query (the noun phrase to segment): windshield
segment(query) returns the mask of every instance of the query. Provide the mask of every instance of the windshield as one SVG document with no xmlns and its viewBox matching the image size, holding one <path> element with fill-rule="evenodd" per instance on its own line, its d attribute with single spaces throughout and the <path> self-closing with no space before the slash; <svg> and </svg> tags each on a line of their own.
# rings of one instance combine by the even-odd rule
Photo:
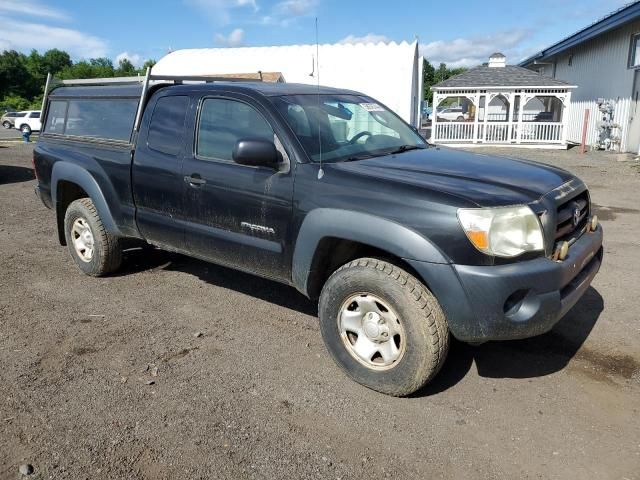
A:
<svg viewBox="0 0 640 480">
<path fill-rule="evenodd" d="M 426 148 L 427 144 L 418 134 L 395 114 L 368 97 L 352 95 L 328 95 L 292 95 L 272 98 L 274 103 L 297 137 L 310 158 L 315 161 L 333 161 L 356 160 L 418 148 Z"/>
</svg>

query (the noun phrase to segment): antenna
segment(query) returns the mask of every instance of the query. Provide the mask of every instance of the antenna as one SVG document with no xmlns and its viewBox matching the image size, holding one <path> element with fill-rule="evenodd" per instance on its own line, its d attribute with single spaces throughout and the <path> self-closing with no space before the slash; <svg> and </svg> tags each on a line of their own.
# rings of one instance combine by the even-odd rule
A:
<svg viewBox="0 0 640 480">
<path fill-rule="evenodd" d="M 318 134 L 319 156 L 319 163 L 318 180 L 322 179 L 324 175 L 324 171 L 322 165 L 322 140 L 321 133 L 320 110 L 320 78 L 319 55 L 319 42 L 318 23 L 318 19 L 316 16 L 315 21 L 316 45 L 316 53 L 317 75 L 316 77 L 317 81 L 317 88 L 318 124 Z"/>
</svg>

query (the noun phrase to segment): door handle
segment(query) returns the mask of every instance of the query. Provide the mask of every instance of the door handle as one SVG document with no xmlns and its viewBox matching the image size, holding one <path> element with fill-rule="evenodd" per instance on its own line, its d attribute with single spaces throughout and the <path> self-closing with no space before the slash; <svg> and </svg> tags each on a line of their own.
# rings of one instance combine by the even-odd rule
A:
<svg viewBox="0 0 640 480">
<path fill-rule="evenodd" d="M 198 187 L 206 183 L 206 180 L 201 178 L 200 175 L 196 174 L 192 174 L 191 176 L 186 176 L 184 177 L 184 181 L 193 187 Z"/>
</svg>

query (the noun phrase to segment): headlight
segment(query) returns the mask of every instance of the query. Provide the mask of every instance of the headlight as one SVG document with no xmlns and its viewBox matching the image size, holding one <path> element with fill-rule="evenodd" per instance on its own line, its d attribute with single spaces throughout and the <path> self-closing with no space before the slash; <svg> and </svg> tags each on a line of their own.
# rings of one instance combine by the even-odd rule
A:
<svg viewBox="0 0 640 480">
<path fill-rule="evenodd" d="M 472 244 L 480 251 L 493 256 L 504 257 L 514 257 L 526 252 L 544 250 L 544 241 L 541 226 L 538 218 L 528 206 L 458 209 L 458 215 L 459 221 Z"/>
</svg>

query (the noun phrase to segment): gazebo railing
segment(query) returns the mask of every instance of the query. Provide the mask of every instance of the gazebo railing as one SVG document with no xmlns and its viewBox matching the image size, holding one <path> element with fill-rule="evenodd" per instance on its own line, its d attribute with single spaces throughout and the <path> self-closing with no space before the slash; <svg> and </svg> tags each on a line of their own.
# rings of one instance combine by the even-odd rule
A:
<svg viewBox="0 0 640 480">
<path fill-rule="evenodd" d="M 435 141 L 473 141 L 474 137 L 474 123 L 470 122 L 443 122 L 438 124 L 437 122 L 434 134 Z"/>
<path fill-rule="evenodd" d="M 442 122 L 436 123 L 432 138 L 433 142 L 452 143 L 464 142 L 506 144 L 527 143 L 555 144 L 563 142 L 564 126 L 562 122 L 499 122 L 491 121 L 486 123 L 482 122 L 464 121 L 466 122 Z M 521 134 L 517 135 L 520 128 Z M 477 126 L 477 133 L 474 131 Z"/>
<path fill-rule="evenodd" d="M 517 129 L 521 127 L 520 140 L 523 143 L 560 143 L 563 139 L 563 131 L 564 127 L 561 122 L 537 122 L 533 123 L 525 123 L 514 125 L 514 130 L 517 134 Z"/>
<path fill-rule="evenodd" d="M 484 142 L 491 143 L 506 143 L 510 142 L 509 135 L 509 122 L 491 122 L 484 124 L 479 124 L 480 129 L 478 139 Z"/>
</svg>

